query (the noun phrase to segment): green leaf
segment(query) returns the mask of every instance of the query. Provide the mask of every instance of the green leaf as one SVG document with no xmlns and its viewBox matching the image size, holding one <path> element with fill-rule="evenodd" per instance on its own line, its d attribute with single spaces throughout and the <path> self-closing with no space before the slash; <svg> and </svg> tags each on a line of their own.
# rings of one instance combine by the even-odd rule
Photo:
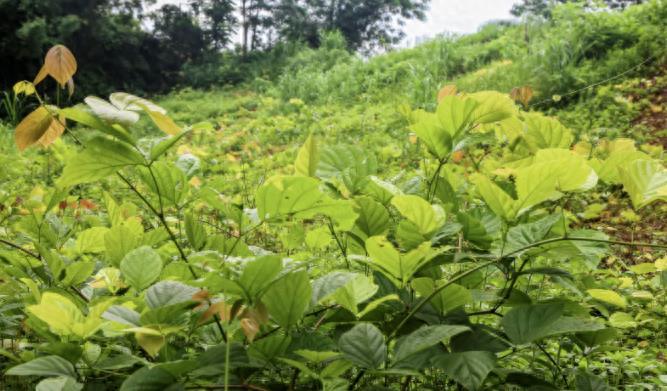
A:
<svg viewBox="0 0 667 391">
<path fill-rule="evenodd" d="M 596 300 L 618 307 L 622 308 L 626 308 L 627 304 L 626 299 L 616 292 L 611 290 L 599 289 L 588 289 L 587 293 Z"/>
<path fill-rule="evenodd" d="M 472 303 L 472 293 L 466 288 L 457 284 L 451 284 L 443 289 L 431 299 L 430 304 L 434 306 L 441 314 L 445 314 L 453 310 Z M 425 297 L 429 296 L 436 289 L 436 283 L 433 279 L 426 277 L 422 277 L 412 280 L 412 287 L 418 292 L 420 296 Z M 440 286 L 448 281 L 443 280 L 437 281 L 437 286 Z"/>
<path fill-rule="evenodd" d="M 379 287 L 373 282 L 373 278 L 362 275 L 359 275 L 340 288 L 332 295 L 332 299 L 341 306 L 356 315 L 359 313 L 358 308 L 359 304 L 369 299 L 378 291 Z"/>
<path fill-rule="evenodd" d="M 108 260 L 115 266 L 119 266 L 120 262 L 128 252 L 136 248 L 141 244 L 143 235 L 143 227 L 139 226 L 142 231 L 138 231 L 129 224 L 119 224 L 114 226 L 105 234 L 104 239 L 105 248 Z"/>
<path fill-rule="evenodd" d="M 375 155 L 367 150 L 357 146 L 338 145 L 334 146 L 328 146 L 322 149 L 319 155 L 319 161 L 316 173 L 318 177 L 332 182 L 341 181 L 350 193 L 356 194 L 365 188 L 369 181 L 369 176 L 376 174 L 377 170 L 377 161 Z"/>
<path fill-rule="evenodd" d="M 203 223 L 199 222 L 195 216 L 191 213 L 186 213 L 185 218 L 185 231 L 188 238 L 189 243 L 195 250 L 199 251 L 203 249 L 206 244 L 207 239 L 207 235 Z"/>
<path fill-rule="evenodd" d="M 155 309 L 161 307 L 177 304 L 193 300 L 193 296 L 200 290 L 177 281 L 160 281 L 153 285 L 146 291 L 145 298 L 147 304 L 150 308 Z"/>
<path fill-rule="evenodd" d="M 358 216 L 353 210 L 351 202 L 343 200 L 334 200 L 319 189 L 320 184 L 316 179 L 308 177 L 282 176 L 273 176 L 257 190 L 255 198 L 260 219 L 265 220 L 285 219 L 289 217 L 307 219 L 319 215 L 329 216 L 342 231 L 351 229 Z"/>
<path fill-rule="evenodd" d="M 574 138 L 570 130 L 565 127 L 557 120 L 538 113 L 524 113 L 525 133 L 523 137 L 530 151 L 534 153 L 541 149 L 552 148 L 569 148 L 572 143 Z"/>
<path fill-rule="evenodd" d="M 121 127 L 115 127 L 99 119 L 87 111 L 83 110 L 78 107 L 73 107 L 69 108 L 66 108 L 59 110 L 59 114 L 63 115 L 67 119 L 74 121 L 86 126 L 94 129 L 125 142 L 134 145 L 135 141 L 131 135 L 126 130 Z"/>
<path fill-rule="evenodd" d="M 311 287 L 307 272 L 303 271 L 289 273 L 274 283 L 262 298 L 263 303 L 265 304 L 270 314 L 279 325 L 287 329 L 296 324 L 302 317 L 309 305 L 311 296 Z"/>
<path fill-rule="evenodd" d="M 387 355 L 387 348 L 384 337 L 380 330 L 370 323 L 359 323 L 340 337 L 338 344 L 340 350 L 346 359 L 361 367 L 368 369 L 377 369 L 385 362 Z"/>
<path fill-rule="evenodd" d="M 486 124 L 501 121 L 509 118 L 517 114 L 518 110 L 513 100 L 508 95 L 494 91 L 482 91 L 467 95 L 479 103 L 472 114 L 472 121 L 477 124 Z"/>
<path fill-rule="evenodd" d="M 50 292 L 43 292 L 40 303 L 36 305 L 27 306 L 27 311 L 46 323 L 53 332 L 63 336 L 75 334 L 75 324 L 82 323 L 84 319 L 82 314 L 78 307 L 67 298 L 56 293 Z"/>
<path fill-rule="evenodd" d="M 439 253 L 432 249 L 430 243 L 426 242 L 415 249 L 403 254 L 399 253 L 387 239 L 386 237 L 378 236 L 370 237 L 366 242 L 366 250 L 369 255 L 369 265 L 373 267 L 391 279 L 394 284 L 398 286 L 405 285 L 417 271 Z"/>
<path fill-rule="evenodd" d="M 160 210 L 161 202 L 168 205 L 179 206 L 189 191 L 189 185 L 187 176 L 176 164 L 159 161 L 151 165 L 151 170 L 143 166 L 140 171 L 140 176 L 142 180 L 156 197 L 158 202 L 153 201 L 155 208 Z"/>
<path fill-rule="evenodd" d="M 513 227 L 508 230 L 504 247 L 502 250 L 503 254 L 509 254 L 527 246 L 531 245 L 544 239 L 556 222 L 558 222 L 561 216 L 556 213 L 530 223 L 520 224 Z"/>
<path fill-rule="evenodd" d="M 432 205 L 421 197 L 413 195 L 401 195 L 393 197 L 391 203 L 405 218 L 413 223 L 419 230 L 422 235 L 427 236 L 431 234 L 443 225 L 445 220 L 445 214 L 441 207 L 436 205 Z"/>
<path fill-rule="evenodd" d="M 120 391 L 164 391 L 168 389 L 176 383 L 175 377 L 165 370 L 158 367 L 151 368 L 145 367 L 136 371 L 126 378 L 121 386 Z"/>
<path fill-rule="evenodd" d="M 299 150 L 294 165 L 296 174 L 304 176 L 315 177 L 316 172 L 319 160 L 319 150 L 315 139 L 311 133 L 309 135 L 302 147 Z"/>
<path fill-rule="evenodd" d="M 464 332 L 470 330 L 468 326 L 452 325 L 435 325 L 433 326 L 423 326 L 402 339 L 398 345 L 395 353 L 394 362 L 400 362 L 408 359 L 412 355 L 418 353 L 444 341 L 447 340 L 453 336 Z"/>
<path fill-rule="evenodd" d="M 255 302 L 275 280 L 283 269 L 282 260 L 279 256 L 268 255 L 268 256 L 259 257 L 246 263 L 237 283 L 241 288 L 248 302 Z"/>
<path fill-rule="evenodd" d="M 470 130 L 473 124 L 475 117 L 474 111 L 481 105 L 477 100 L 462 96 L 446 96 L 440 101 L 436 110 L 436 115 L 439 122 L 439 126 L 437 134 L 438 138 L 443 137 L 443 134 L 447 134 L 452 141 L 453 145 L 457 144 L 459 139 Z"/>
<path fill-rule="evenodd" d="M 611 389 L 601 378 L 590 373 L 580 368 L 576 375 L 575 381 L 576 391 L 607 391 Z"/>
<path fill-rule="evenodd" d="M 654 160 L 636 160 L 619 167 L 619 176 L 625 190 L 630 196 L 633 206 L 638 209 L 660 200 L 667 201 L 667 171 L 660 161 Z"/>
<path fill-rule="evenodd" d="M 550 326 L 562 316 L 563 312 L 563 308 L 561 304 L 536 304 L 519 306 L 512 309 L 503 317 L 502 322 L 503 329 L 513 343 L 518 344 L 526 344 L 550 335 Z"/>
<path fill-rule="evenodd" d="M 112 124 L 120 124 L 124 126 L 128 126 L 136 123 L 139 119 L 139 114 L 133 111 L 129 110 L 120 109 L 107 101 L 103 99 L 93 96 L 89 96 L 84 99 L 85 102 L 97 117 Z"/>
<path fill-rule="evenodd" d="M 185 130 L 173 136 L 167 137 L 152 147 L 150 154 L 151 162 L 156 160 L 170 149 L 177 143 L 186 135 L 192 132 L 189 130 Z"/>
<path fill-rule="evenodd" d="M 347 284 L 358 276 L 358 274 L 344 271 L 334 271 L 323 276 L 313 281 L 312 286 L 312 290 L 311 305 L 316 305 L 333 294 L 333 293 Z"/>
<path fill-rule="evenodd" d="M 105 227 L 93 227 L 80 232 L 77 238 L 77 251 L 80 253 L 100 253 L 106 250 L 104 241 L 104 237 L 109 232 L 109 228 Z"/>
<path fill-rule="evenodd" d="M 124 278 L 127 283 L 138 291 L 142 290 L 158 279 L 162 270 L 163 264 L 159 254 L 154 250 L 147 246 L 143 246 L 129 252 L 123 259 L 120 264 L 120 269 Z"/>
<path fill-rule="evenodd" d="M 76 373 L 72 364 L 68 361 L 58 356 L 52 355 L 51 356 L 39 357 L 25 363 L 10 368 L 5 375 L 22 376 L 66 376 L 72 378 L 76 378 Z"/>
<path fill-rule="evenodd" d="M 451 134 L 442 126 L 438 117 L 434 114 L 421 111 L 415 111 L 414 113 L 416 120 L 411 129 L 425 145 L 430 153 L 440 161 L 444 161 L 448 157 L 451 152 L 453 147 L 452 143 Z"/>
<path fill-rule="evenodd" d="M 468 351 L 466 352 L 445 354 L 437 357 L 432 361 L 434 366 L 443 370 L 448 375 L 468 390 L 475 390 L 480 389 L 486 378 L 491 371 L 496 365 L 496 357 L 493 353 L 486 351 Z"/>
<path fill-rule="evenodd" d="M 85 149 L 67 161 L 62 174 L 58 181 L 59 186 L 67 187 L 79 184 L 92 182 L 106 177 L 117 172 L 121 169 L 128 166 L 145 164 L 145 160 L 141 154 L 131 146 L 122 142 L 101 137 L 97 137 L 87 142 Z"/>
<path fill-rule="evenodd" d="M 71 377 L 67 376 L 59 376 L 45 379 L 39 382 L 36 386 L 35 391 L 78 391 L 83 389 L 83 385 L 76 382 L 76 380 Z"/>
<path fill-rule="evenodd" d="M 487 177 L 480 174 L 474 174 L 471 178 L 472 183 L 474 184 L 479 194 L 491 210 L 498 216 L 507 221 L 512 221 L 515 217 L 515 200 L 496 184 Z"/>
<path fill-rule="evenodd" d="M 359 215 L 351 232 L 363 243 L 368 238 L 372 236 L 383 235 L 390 229 L 390 217 L 386 208 L 380 203 L 368 197 L 359 197 L 354 200 L 355 208 L 355 212 Z"/>
</svg>

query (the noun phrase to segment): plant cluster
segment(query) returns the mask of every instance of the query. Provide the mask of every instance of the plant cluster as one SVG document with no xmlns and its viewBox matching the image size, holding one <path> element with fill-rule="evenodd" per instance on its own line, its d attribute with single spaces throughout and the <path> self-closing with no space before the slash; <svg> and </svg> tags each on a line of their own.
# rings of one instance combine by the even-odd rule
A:
<svg viewBox="0 0 667 391">
<path fill-rule="evenodd" d="M 39 390 L 120 389 L 604 389 L 629 382 L 621 368 L 624 357 L 610 347 L 640 326 L 664 340 L 666 261 L 658 256 L 667 244 L 621 239 L 582 225 L 596 208 L 581 209 L 599 192 L 617 189 L 618 198 L 639 213 L 667 201 L 667 172 L 659 148 L 640 149 L 632 139 L 586 142 L 553 118 L 521 110 L 510 96 L 492 90 L 466 94 L 449 85 L 439 92 L 435 110 L 402 108 L 406 125 L 403 137 L 384 133 L 384 140 L 397 138 L 408 153 L 381 154 L 376 149 L 317 140 L 325 138 L 310 134 L 289 164 L 249 174 L 258 185 L 227 184 L 228 176 L 200 175 L 202 163 L 193 153 L 220 124 L 200 123 L 183 128 L 172 120 L 163 106 L 121 91 L 106 100 L 89 95 L 83 105 L 63 108 L 45 101 L 31 82 L 19 82 L 16 92 L 34 98 L 38 106 L 16 126 L 15 145 L 21 150 L 40 144 L 65 162 L 48 191 L 35 189 L 27 200 L 11 205 L 10 195 L 0 193 L 3 381 L 15 388 L 34 383 Z M 57 45 L 48 52 L 38 80 L 49 76 L 65 89 L 77 70 L 69 49 Z M 623 279 L 597 273 L 600 261 L 613 258 L 612 248 L 643 249 L 645 261 L 627 268 L 634 274 Z M 666 365 L 656 362 L 631 381 L 659 386 Z M 225 151 L 235 159 L 234 148 L 254 149 L 239 139 Z M 288 102 L 294 113 L 306 106 L 298 98 Z M 528 100 L 529 90 L 516 90 L 516 100 Z M 239 111 L 255 109 L 250 100 Z M 618 368 L 600 362 L 620 362 Z"/>
</svg>

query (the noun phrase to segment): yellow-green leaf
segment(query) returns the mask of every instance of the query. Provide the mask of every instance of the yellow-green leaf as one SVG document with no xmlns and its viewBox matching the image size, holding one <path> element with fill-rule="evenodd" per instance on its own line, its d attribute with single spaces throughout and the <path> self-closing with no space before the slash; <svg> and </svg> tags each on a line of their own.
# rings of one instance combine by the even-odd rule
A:
<svg viewBox="0 0 667 391">
<path fill-rule="evenodd" d="M 316 172 L 319 160 L 319 150 L 315 139 L 312 134 L 310 134 L 303 145 L 299 150 L 294 165 L 296 174 L 298 175 L 314 177 Z"/>
<path fill-rule="evenodd" d="M 619 307 L 624 309 L 627 305 L 626 299 L 617 293 L 611 290 L 599 289 L 590 289 L 586 292 L 596 300 Z"/>
</svg>

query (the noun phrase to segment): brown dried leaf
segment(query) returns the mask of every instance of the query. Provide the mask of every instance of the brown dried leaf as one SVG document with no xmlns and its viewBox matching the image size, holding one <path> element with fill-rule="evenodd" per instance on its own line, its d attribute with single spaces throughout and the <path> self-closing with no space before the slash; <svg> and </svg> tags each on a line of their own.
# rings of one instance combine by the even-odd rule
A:
<svg viewBox="0 0 667 391">
<path fill-rule="evenodd" d="M 60 86 L 64 88 L 66 83 L 71 79 L 76 72 L 77 68 L 77 63 L 75 58 L 69 49 L 62 45 L 55 45 L 46 54 L 44 65 L 46 72 L 58 82 Z"/>
<path fill-rule="evenodd" d="M 49 110 L 45 106 L 40 106 L 24 118 L 17 126 L 15 132 L 15 141 L 18 148 L 22 151 L 28 147 L 38 142 L 50 128 L 53 122 L 53 118 Z"/>
<path fill-rule="evenodd" d="M 521 103 L 526 107 L 534 95 L 532 88 L 528 86 L 524 86 L 520 87 L 514 87 L 510 93 L 510 97 L 514 100 Z"/>
<path fill-rule="evenodd" d="M 457 87 L 453 84 L 449 84 L 442 87 L 438 93 L 437 99 L 439 103 L 444 97 L 449 96 L 456 95 L 457 91 Z"/>
</svg>

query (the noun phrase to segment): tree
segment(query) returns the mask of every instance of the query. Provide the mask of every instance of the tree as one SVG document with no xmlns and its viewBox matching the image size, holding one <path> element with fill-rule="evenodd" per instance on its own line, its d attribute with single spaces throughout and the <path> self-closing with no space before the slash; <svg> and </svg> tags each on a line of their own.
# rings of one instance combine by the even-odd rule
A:
<svg viewBox="0 0 667 391">
<path fill-rule="evenodd" d="M 203 15 L 202 25 L 207 41 L 216 51 L 220 51 L 230 43 L 236 27 L 237 20 L 234 14 L 235 6 L 233 0 L 206 0 L 204 1 L 194 1 L 191 3 L 195 13 Z"/>
<path fill-rule="evenodd" d="M 351 50 L 369 50 L 379 46 L 383 46 L 396 43 L 404 36 L 401 27 L 406 19 L 424 19 L 430 0 L 367 0 L 362 2 L 354 0 L 283 0 L 278 2 L 274 12 L 275 25 L 281 38 L 288 40 L 301 40 L 312 46 L 318 46 L 320 32 L 338 30 L 343 34 Z"/>
<path fill-rule="evenodd" d="M 582 2 L 594 5 L 597 3 L 602 3 L 613 9 L 623 9 L 630 5 L 643 3 L 643 0 L 602 0 L 598 1 L 584 0 L 522 0 L 521 2 L 514 5 L 511 10 L 511 13 L 516 16 L 521 16 L 527 14 L 549 18 L 551 14 L 551 8 L 559 4 L 570 2 Z"/>
</svg>

